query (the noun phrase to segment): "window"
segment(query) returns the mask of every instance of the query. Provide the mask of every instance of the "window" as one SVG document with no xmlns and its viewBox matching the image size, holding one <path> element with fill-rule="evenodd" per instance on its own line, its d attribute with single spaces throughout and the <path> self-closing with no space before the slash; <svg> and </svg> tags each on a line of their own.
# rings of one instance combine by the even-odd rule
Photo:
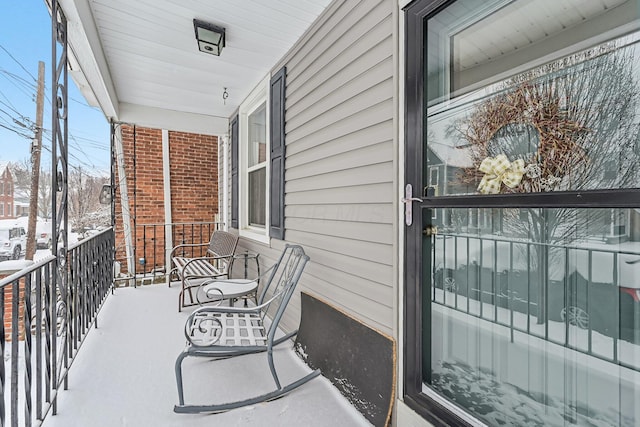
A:
<svg viewBox="0 0 640 427">
<path fill-rule="evenodd" d="M 440 171 L 441 165 L 437 165 L 435 166 L 429 166 L 429 188 L 433 195 L 439 195 Z"/>
<path fill-rule="evenodd" d="M 266 221 L 266 171 L 267 167 L 266 154 L 267 143 L 266 120 L 266 102 L 263 102 L 256 110 L 249 114 L 248 119 L 247 162 L 247 183 L 248 187 L 247 196 L 247 225 L 250 227 L 265 229 Z"/>
<path fill-rule="evenodd" d="M 268 164 L 266 156 L 269 144 L 268 135 L 268 124 L 267 91 L 268 79 L 265 79 L 250 95 L 240 107 L 239 116 L 239 185 L 240 193 L 239 197 L 240 221 L 240 235 L 258 240 L 268 242 L 267 215 L 267 199 L 268 189 L 267 182 Z"/>
<path fill-rule="evenodd" d="M 595 1 L 585 3 L 580 9 L 558 6 L 556 20 L 542 20 L 542 0 L 528 2 L 495 0 L 484 3 L 482 7 L 470 7 L 475 2 L 460 0 L 447 7 L 447 13 L 433 15 L 427 20 L 428 32 L 426 68 L 428 137 L 431 143 L 427 157 L 428 166 L 443 166 L 453 172 L 444 177 L 441 196 L 475 193 L 485 175 L 479 169 L 483 160 L 506 154 L 509 161 L 522 160 L 526 167 L 536 168 L 524 175 L 517 192 L 573 191 L 640 187 L 636 110 L 639 83 L 636 79 L 640 33 L 615 36 L 638 14 L 637 1 L 618 0 L 607 6 Z M 563 152 L 541 157 L 539 153 L 551 153 L 558 146 L 565 147 Z M 495 22 L 500 22 L 500 36 L 495 36 Z M 461 179 L 461 170 L 467 175 Z"/>
<path fill-rule="evenodd" d="M 0 203 L 0 216 L 4 216 L 4 203 Z"/>
<path fill-rule="evenodd" d="M 242 236 L 267 243 L 270 238 L 284 239 L 284 163 L 285 159 L 284 106 L 286 68 L 282 68 L 270 79 L 265 79 L 250 95 L 240 107 L 238 116 L 231 121 L 232 163 L 231 167 L 232 185 L 232 227 L 239 229 Z"/>
</svg>

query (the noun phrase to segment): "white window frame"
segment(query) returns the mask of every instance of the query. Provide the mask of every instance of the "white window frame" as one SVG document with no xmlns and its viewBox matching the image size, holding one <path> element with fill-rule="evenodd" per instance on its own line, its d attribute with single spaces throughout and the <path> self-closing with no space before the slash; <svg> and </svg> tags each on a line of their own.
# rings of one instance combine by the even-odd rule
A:
<svg viewBox="0 0 640 427">
<path fill-rule="evenodd" d="M 443 39 L 440 46 L 440 54 L 442 58 L 450 58 L 452 53 L 452 41 L 454 36 L 468 27 L 478 22 L 494 13 L 498 10 L 512 2 L 512 0 L 493 0 L 486 1 L 476 13 L 468 17 L 464 21 L 458 22 L 453 26 L 447 28 L 446 38 Z M 451 67 L 452 64 L 448 64 L 449 66 L 448 72 L 444 73 L 444 78 L 442 84 L 441 90 L 444 90 L 443 95 L 443 100 L 451 98 L 453 94 L 452 89 L 451 72 L 453 71 Z"/>
<path fill-rule="evenodd" d="M 269 198 L 270 170 L 269 154 L 270 150 L 270 108 L 269 89 L 270 75 L 267 75 L 249 95 L 239 107 L 239 138 L 238 143 L 239 165 L 238 177 L 239 181 L 239 236 L 268 244 L 270 240 L 269 234 L 270 214 Z M 248 222 L 248 173 L 257 167 L 248 168 L 249 142 L 248 116 L 264 103 L 265 104 L 266 114 L 266 151 L 265 168 L 266 172 L 265 187 L 265 228 L 250 226 Z"/>
<path fill-rule="evenodd" d="M 224 173 L 219 175 L 222 181 L 218 185 L 223 189 L 222 194 L 222 198 L 219 212 L 221 212 L 221 217 L 220 219 L 223 224 L 223 230 L 228 231 L 231 227 L 230 202 L 230 196 L 229 198 L 230 190 L 229 173 Z M 219 137 L 219 153 L 222 153 L 222 163 L 219 167 L 219 170 L 226 171 L 231 171 L 230 156 L 231 144 L 231 140 L 228 134 Z"/>
</svg>

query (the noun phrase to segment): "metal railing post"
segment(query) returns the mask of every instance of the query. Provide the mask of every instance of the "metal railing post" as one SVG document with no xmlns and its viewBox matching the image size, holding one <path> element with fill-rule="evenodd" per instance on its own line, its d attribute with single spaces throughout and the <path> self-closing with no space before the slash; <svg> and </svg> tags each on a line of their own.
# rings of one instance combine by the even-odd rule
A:
<svg viewBox="0 0 640 427">
<path fill-rule="evenodd" d="M 55 319 L 57 315 L 56 299 L 59 292 L 64 317 L 68 316 L 67 285 L 68 275 L 67 253 L 68 241 L 68 128 L 68 109 L 67 20 L 57 0 L 52 0 L 51 4 L 52 30 L 52 64 L 56 64 L 52 71 L 52 149 L 52 222 L 54 241 L 52 248 L 52 255 L 56 257 L 56 266 L 52 282 L 51 303 L 51 318 Z M 64 369 L 68 364 L 68 356 L 66 344 L 66 334 L 61 337 L 61 344 L 58 350 L 57 333 L 51 340 L 52 352 L 51 358 L 52 366 L 52 383 L 54 390 L 58 390 L 58 369 Z M 54 396 L 53 407 L 53 414 L 57 411 L 56 400 Z M 65 375 L 65 387 L 68 381 Z M 62 352 L 58 358 L 58 351 Z"/>
</svg>

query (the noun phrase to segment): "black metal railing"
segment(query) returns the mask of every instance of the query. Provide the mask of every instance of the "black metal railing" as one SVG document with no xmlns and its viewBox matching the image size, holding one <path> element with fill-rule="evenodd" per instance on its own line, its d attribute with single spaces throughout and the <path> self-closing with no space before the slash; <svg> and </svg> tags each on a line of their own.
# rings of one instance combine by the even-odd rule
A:
<svg viewBox="0 0 640 427">
<path fill-rule="evenodd" d="M 602 244 L 568 246 L 486 236 L 439 234 L 433 240 L 431 302 L 507 328 L 513 343 L 515 333 L 520 332 L 640 372 L 640 367 L 633 357 L 621 357 L 619 348 L 640 345 L 640 291 L 634 283 L 640 280 L 640 253 L 602 248 Z"/>
<path fill-rule="evenodd" d="M 68 371 L 90 327 L 97 324 L 97 314 L 108 293 L 113 290 L 114 233 L 111 228 L 71 247 L 67 252 L 66 262 L 68 278 L 67 289 L 55 286 L 51 276 L 56 273 L 56 257 L 49 256 L 22 270 L 0 280 L 0 310 L 3 320 L 0 332 L 0 349 L 9 353 L 0 364 L 0 426 L 26 426 L 39 425 L 48 413 L 56 413 L 56 400 L 58 392 L 67 387 Z"/>
<path fill-rule="evenodd" d="M 185 223 L 174 223 L 140 224 L 136 225 L 134 256 L 136 260 L 136 278 L 145 278 L 156 275 L 165 275 L 168 271 L 166 264 L 167 252 L 171 250 L 167 245 L 167 236 L 171 237 L 170 246 L 174 247 L 181 244 L 197 244 L 208 243 L 214 231 L 222 229 L 223 224 L 218 222 L 203 222 Z M 205 245 L 189 256 L 206 256 L 206 247 Z"/>
</svg>

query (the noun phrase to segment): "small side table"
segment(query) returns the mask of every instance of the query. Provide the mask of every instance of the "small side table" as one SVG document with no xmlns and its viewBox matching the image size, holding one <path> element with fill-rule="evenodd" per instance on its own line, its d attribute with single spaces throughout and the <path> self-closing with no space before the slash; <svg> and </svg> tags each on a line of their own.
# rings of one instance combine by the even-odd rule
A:
<svg viewBox="0 0 640 427">
<path fill-rule="evenodd" d="M 249 261 L 251 260 L 255 261 L 257 274 L 257 287 L 260 283 L 260 274 L 259 253 L 254 253 L 247 251 L 243 253 L 235 254 L 233 257 L 233 261 L 230 267 L 229 278 L 233 278 L 233 271 L 237 260 L 244 260 L 243 278 L 248 280 L 248 271 Z M 245 308 L 247 305 L 247 295 L 244 298 L 244 302 Z M 257 293 L 258 291 L 256 287 L 256 304 L 257 302 Z"/>
</svg>

